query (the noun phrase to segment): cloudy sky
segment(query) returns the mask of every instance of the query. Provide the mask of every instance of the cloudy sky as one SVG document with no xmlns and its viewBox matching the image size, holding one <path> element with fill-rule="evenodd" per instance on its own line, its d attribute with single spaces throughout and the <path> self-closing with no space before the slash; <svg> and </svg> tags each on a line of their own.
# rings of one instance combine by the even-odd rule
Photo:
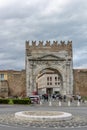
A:
<svg viewBox="0 0 87 130">
<path fill-rule="evenodd" d="M 61 40 L 65 41 L 72 40 L 73 44 L 73 68 L 87 68 L 87 0 L 0 0 L 0 70 L 3 69 L 11 69 L 16 70 L 14 69 L 20 70 L 25 68 L 25 41 L 27 40 L 31 41 L 34 40 L 38 41 L 41 40 L 45 41 L 48 40 L 52 41 L 54 40 L 61 41 Z"/>
</svg>

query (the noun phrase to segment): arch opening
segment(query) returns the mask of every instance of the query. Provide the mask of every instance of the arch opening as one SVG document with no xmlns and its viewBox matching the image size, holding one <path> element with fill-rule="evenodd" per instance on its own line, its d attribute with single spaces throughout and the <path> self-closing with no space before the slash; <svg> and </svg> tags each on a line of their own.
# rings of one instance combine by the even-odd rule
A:
<svg viewBox="0 0 87 130">
<path fill-rule="evenodd" d="M 51 96 L 53 94 L 57 94 L 61 93 L 61 92 L 63 88 L 63 78 L 61 74 L 57 69 L 51 68 L 44 68 L 46 69 L 42 69 L 41 72 L 40 70 L 36 77 L 36 87 L 39 95 L 40 93 L 42 95 L 43 94 L 47 94 Z"/>
</svg>

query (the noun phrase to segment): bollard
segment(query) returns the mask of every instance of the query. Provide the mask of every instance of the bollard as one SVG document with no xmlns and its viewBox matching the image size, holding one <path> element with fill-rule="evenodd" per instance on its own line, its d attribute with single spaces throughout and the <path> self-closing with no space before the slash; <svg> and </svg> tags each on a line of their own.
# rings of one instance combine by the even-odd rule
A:
<svg viewBox="0 0 87 130">
<path fill-rule="evenodd" d="M 49 101 L 49 106 L 52 106 L 52 103 L 53 102 Z"/>
<path fill-rule="evenodd" d="M 78 100 L 77 105 L 78 106 L 80 106 L 80 102 Z"/>
<path fill-rule="evenodd" d="M 59 106 L 61 106 L 61 102 L 59 100 Z"/>
<path fill-rule="evenodd" d="M 40 101 L 40 105 L 42 105 L 42 101 Z"/>
<path fill-rule="evenodd" d="M 68 102 L 68 106 L 71 106 L 71 104 L 69 100 Z"/>
</svg>

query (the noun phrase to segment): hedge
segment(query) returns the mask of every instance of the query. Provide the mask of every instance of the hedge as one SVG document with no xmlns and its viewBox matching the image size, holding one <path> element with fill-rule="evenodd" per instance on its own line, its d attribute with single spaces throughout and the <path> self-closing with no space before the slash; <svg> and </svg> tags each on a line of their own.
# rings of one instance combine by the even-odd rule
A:
<svg viewBox="0 0 87 130">
<path fill-rule="evenodd" d="M 30 99 L 13 99 L 13 104 L 30 104 L 31 103 Z"/>
<path fill-rule="evenodd" d="M 28 98 L 20 99 L 16 98 L 18 99 L 2 99 L 1 97 L 0 102 L 0 104 L 30 104 L 31 102 L 32 101 Z"/>
<path fill-rule="evenodd" d="M 8 104 L 9 103 L 9 99 L 0 99 L 0 104 Z"/>
<path fill-rule="evenodd" d="M 83 96 L 82 99 L 87 100 L 87 96 Z"/>
</svg>

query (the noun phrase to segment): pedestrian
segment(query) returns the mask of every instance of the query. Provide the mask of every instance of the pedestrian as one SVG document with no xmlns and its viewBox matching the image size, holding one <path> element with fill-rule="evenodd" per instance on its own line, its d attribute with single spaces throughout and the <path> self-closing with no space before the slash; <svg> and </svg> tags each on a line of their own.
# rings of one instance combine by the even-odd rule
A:
<svg viewBox="0 0 87 130">
<path fill-rule="evenodd" d="M 78 101 L 81 102 L 81 96 L 80 95 L 76 96 L 78 97 Z"/>
<path fill-rule="evenodd" d="M 64 102 L 66 102 L 66 96 L 65 94 L 63 98 Z"/>
</svg>

